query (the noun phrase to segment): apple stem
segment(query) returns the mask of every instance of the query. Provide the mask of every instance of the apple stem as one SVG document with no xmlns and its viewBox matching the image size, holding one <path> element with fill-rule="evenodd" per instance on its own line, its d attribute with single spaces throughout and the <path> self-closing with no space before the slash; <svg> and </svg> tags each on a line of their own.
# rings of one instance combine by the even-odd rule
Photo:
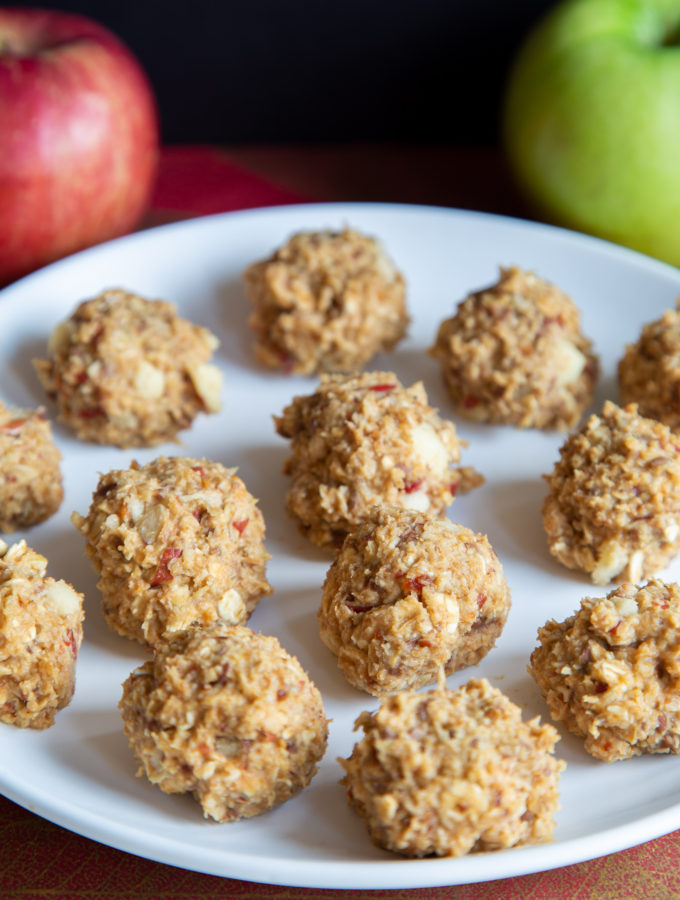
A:
<svg viewBox="0 0 680 900">
<path fill-rule="evenodd" d="M 664 37 L 663 46 L 676 46 L 680 45 L 680 24 L 674 28 L 668 31 Z"/>
</svg>

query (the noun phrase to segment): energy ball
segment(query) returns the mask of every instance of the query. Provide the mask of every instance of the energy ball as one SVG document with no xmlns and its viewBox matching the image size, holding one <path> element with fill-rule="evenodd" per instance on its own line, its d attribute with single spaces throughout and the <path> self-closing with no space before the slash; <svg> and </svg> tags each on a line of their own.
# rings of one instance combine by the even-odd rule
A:
<svg viewBox="0 0 680 900">
<path fill-rule="evenodd" d="M 494 645 L 504 626 L 510 607 L 510 593 L 499 561 L 487 538 L 466 528 L 410 510 L 374 506 L 367 522 L 348 535 L 327 574 L 318 616 L 322 641 L 338 658 L 338 665 L 353 686 L 377 696 L 420 687 L 437 679 L 442 666 L 447 674 L 480 661 Z"/>
<path fill-rule="evenodd" d="M 34 365 L 44 388 L 57 405 L 60 419 L 82 440 L 123 447 L 150 446 L 176 439 L 178 432 L 189 427 L 199 412 L 217 412 L 220 408 L 221 372 L 209 361 L 219 342 L 212 333 L 179 317 L 173 305 L 161 300 L 149 300 L 116 288 L 81 303 L 70 318 L 60 323 L 53 332 L 48 343 L 49 359 L 35 360 Z"/>
<path fill-rule="evenodd" d="M 372 840 L 377 846 L 407 856 L 461 856 L 470 852 L 497 850 L 550 840 L 554 827 L 554 815 L 558 807 L 558 778 L 565 765 L 552 756 L 558 736 L 556 729 L 535 719 L 526 723 L 521 720 L 521 710 L 485 680 L 472 680 L 454 692 L 441 688 L 422 693 L 403 692 L 384 699 L 376 713 L 362 712 L 354 726 L 365 731 L 348 760 L 340 761 L 346 773 L 342 781 L 349 800 L 363 819 Z"/>
<path fill-rule="evenodd" d="M 598 371 L 598 361 L 591 348 L 591 342 L 581 333 L 579 310 L 567 295 L 548 282 L 515 267 L 502 269 L 497 284 L 470 295 L 458 305 L 455 315 L 442 323 L 430 354 L 441 361 L 444 381 L 456 410 L 469 419 L 524 428 L 565 430 L 576 425 L 591 402 Z"/>
<path fill-rule="evenodd" d="M 8 408 L 0 401 L 0 531 L 8 532 L 38 524 L 51 516 L 58 510 L 63 498 L 62 478 L 60 469 L 61 455 L 54 443 L 50 425 L 42 409 L 28 410 Z"/>
<path fill-rule="evenodd" d="M 636 403 L 641 415 L 659 420 L 674 430 L 680 429 L 680 299 L 677 310 L 667 310 L 660 319 L 645 325 L 637 342 L 627 346 L 625 353 L 618 366 L 618 378 L 621 397 L 623 403 Z"/>
<path fill-rule="evenodd" d="M 565 566 L 584 570 L 596 585 L 613 581 L 638 581 L 651 576 L 668 564 L 680 550 L 680 445 L 667 426 L 639 415 L 634 404 L 623 408 L 606 401 L 601 416 L 592 415 L 580 429 L 568 437 L 560 451 L 560 457 L 551 474 L 544 477 L 550 489 L 543 505 L 543 521 L 551 553 Z"/>
<path fill-rule="evenodd" d="M 100 477 L 87 517 L 74 513 L 71 521 L 86 538 L 86 552 L 98 572 L 103 614 L 109 626 L 123 636 L 152 645 L 194 625 L 206 626 L 213 623 L 244 624 L 262 596 L 272 592 L 264 573 L 269 556 L 264 547 L 265 522 L 255 500 L 233 470 L 208 460 L 183 457 L 161 457 L 141 467 L 134 461 L 128 470 L 114 470 Z"/>
<path fill-rule="evenodd" d="M 602 598 L 585 598 L 577 612 L 563 622 L 549 621 L 538 632 L 540 645 L 532 654 L 529 669 L 547 702 L 553 719 L 564 724 L 569 731 L 585 739 L 585 749 L 596 758 L 609 762 L 642 754 L 680 753 L 680 586 L 652 580 L 641 588 L 625 583 Z"/>
<path fill-rule="evenodd" d="M 207 816 L 224 823 L 258 815 L 288 800 L 310 782 L 326 749 L 327 724 L 320 694 L 296 658 L 288 654 L 274 637 L 257 634 L 242 626 L 216 626 L 184 632 L 154 652 L 154 658 L 133 672 L 124 684 L 120 707 L 129 744 L 141 764 L 138 774 L 144 774 L 165 793 L 192 793 Z"/>
<path fill-rule="evenodd" d="M 246 290 L 253 304 L 250 325 L 255 335 L 256 358 L 266 366 L 305 375 L 325 371 L 352 371 L 358 369 L 380 351 L 389 350 L 404 336 L 408 324 L 404 280 L 376 240 L 349 229 L 341 231 L 298 232 L 268 259 L 251 265 L 245 272 Z"/>
<path fill-rule="evenodd" d="M 77 656 L 82 641 L 83 597 L 67 582 L 46 576 L 47 560 L 21 541 L 9 546 L 0 540 L 0 721 L 22 728 L 45 729 L 53 724 L 56 712 L 68 705 L 74 693 Z"/>
<path fill-rule="evenodd" d="M 325 547 L 338 547 L 347 533 L 363 522 L 377 504 L 396 506 L 442 516 L 458 491 L 478 486 L 484 480 L 472 468 L 456 468 L 464 442 L 459 439 L 453 423 L 443 420 L 429 404 L 421 381 L 406 389 L 392 372 L 372 372 L 354 376 L 322 375 L 320 385 L 312 395 L 296 397 L 275 422 L 277 433 L 291 440 L 291 453 L 284 470 L 292 479 L 285 499 L 288 512 L 298 523 L 301 531 L 315 544 Z"/>
</svg>

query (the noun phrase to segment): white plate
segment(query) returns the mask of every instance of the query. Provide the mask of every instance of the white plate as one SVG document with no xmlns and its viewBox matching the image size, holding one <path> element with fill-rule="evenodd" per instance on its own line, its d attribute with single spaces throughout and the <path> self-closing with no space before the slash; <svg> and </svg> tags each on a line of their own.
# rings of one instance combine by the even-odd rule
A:
<svg viewBox="0 0 680 900">
<path fill-rule="evenodd" d="M 29 361 L 43 354 L 48 333 L 80 300 L 113 285 L 173 301 L 185 316 L 212 329 L 222 341 L 217 359 L 225 374 L 224 409 L 218 417 L 201 417 L 177 445 L 135 452 L 81 444 L 58 425 L 54 433 L 64 457 L 65 500 L 59 514 L 26 535 L 30 544 L 49 558 L 49 574 L 67 579 L 86 594 L 86 623 L 74 701 L 43 734 L 0 725 L 0 789 L 14 801 L 67 828 L 138 855 L 192 869 L 253 881 L 330 888 L 408 888 L 488 880 L 556 867 L 619 850 L 680 827 L 680 768 L 675 757 L 649 757 L 607 765 L 588 756 L 577 739 L 564 734 L 557 753 L 569 763 L 561 782 L 561 806 L 552 844 L 454 859 L 405 860 L 376 849 L 345 800 L 337 756 L 348 756 L 355 741 L 351 724 L 362 709 L 374 709 L 377 701 L 350 688 L 317 635 L 316 612 L 329 559 L 299 537 L 283 511 L 286 478 L 280 473 L 288 444 L 274 434 L 272 419 L 295 394 L 309 393 L 317 381 L 267 372 L 253 364 L 241 272 L 247 264 L 268 254 L 294 231 L 351 225 L 378 237 L 406 276 L 412 321 L 409 338 L 391 355 L 376 359 L 373 368 L 393 369 L 405 383 L 423 379 L 432 403 L 449 413 L 437 363 L 426 355 L 438 325 L 468 291 L 496 281 L 498 264 L 517 264 L 551 280 L 568 292 L 582 309 L 584 331 L 594 340 L 604 366 L 596 404 L 616 396 L 615 365 L 626 343 L 635 339 L 642 323 L 660 315 L 680 294 L 679 271 L 600 241 L 531 223 L 439 208 L 378 205 L 307 205 L 227 214 L 166 226 L 95 248 L 37 272 L 0 293 L 0 383 L 3 400 L 22 406 L 45 402 Z M 299 658 L 321 690 L 331 722 L 328 750 L 317 777 L 303 793 L 266 816 L 223 826 L 204 820 L 192 798 L 166 795 L 135 775 L 136 765 L 123 734 L 117 706 L 122 680 L 145 658 L 142 648 L 110 633 L 101 618 L 95 577 L 83 555 L 83 540 L 68 522 L 71 510 L 86 511 L 99 472 L 127 466 L 132 458 L 145 462 L 161 452 L 208 456 L 238 469 L 264 511 L 272 560 L 267 571 L 276 594 L 263 600 L 250 622 L 255 629 L 275 634 Z M 525 667 L 539 626 L 551 617 L 565 618 L 593 588 L 584 578 L 561 567 L 548 555 L 539 512 L 544 491 L 540 475 L 551 470 L 563 436 L 459 424 L 460 434 L 470 442 L 462 462 L 476 466 L 487 478 L 486 486 L 455 501 L 449 516 L 487 535 L 501 558 L 513 595 L 512 612 L 498 645 L 478 667 L 452 675 L 448 684 L 457 686 L 473 675 L 487 677 L 531 716 L 548 713 Z M 664 578 L 680 578 L 677 564 Z"/>
</svg>

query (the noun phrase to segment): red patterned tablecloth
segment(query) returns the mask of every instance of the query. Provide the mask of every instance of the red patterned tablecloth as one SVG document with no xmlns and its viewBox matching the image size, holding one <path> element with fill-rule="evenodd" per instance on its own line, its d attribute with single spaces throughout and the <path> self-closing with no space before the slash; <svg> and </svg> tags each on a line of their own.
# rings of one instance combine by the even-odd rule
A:
<svg viewBox="0 0 680 900">
<path fill-rule="evenodd" d="M 353 898 L 440 900 L 606 900 L 672 900 L 680 897 L 680 831 L 614 855 L 551 871 L 485 883 L 414 890 L 340 891 L 280 887 L 233 880 L 179 869 L 130 855 L 67 831 L 0 797 L 0 900 L 43 898 L 51 900 L 201 900 L 216 898 L 321 900 L 351 894 Z M 295 202 L 306 199 L 301 192 L 278 186 L 236 163 L 221 151 L 199 147 L 168 148 L 162 155 L 160 173 L 147 224 L 236 209 Z"/>
<path fill-rule="evenodd" d="M 342 891 L 294 888 L 243 882 L 179 869 L 146 860 L 94 842 L 43 820 L 0 796 L 0 897 L 9 900 L 141 900 L 214 900 L 218 898 L 241 898 L 247 900 L 333 900 L 344 895 L 367 900 L 400 900 L 547 900 L 672 900 L 680 897 L 680 832 L 610 856 L 546 872 L 476 884 L 412 890 Z"/>
</svg>

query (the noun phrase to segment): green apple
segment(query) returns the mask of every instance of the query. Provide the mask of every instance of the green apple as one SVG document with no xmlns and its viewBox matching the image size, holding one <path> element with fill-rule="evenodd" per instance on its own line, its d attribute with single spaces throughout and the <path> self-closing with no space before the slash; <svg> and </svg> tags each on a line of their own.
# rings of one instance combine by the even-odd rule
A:
<svg viewBox="0 0 680 900">
<path fill-rule="evenodd" d="M 613 240 L 680 266 L 680 0 L 563 0 L 539 23 L 522 46 L 510 75 L 504 110 L 503 135 L 510 166 L 537 212 L 551 221 Z"/>
</svg>

